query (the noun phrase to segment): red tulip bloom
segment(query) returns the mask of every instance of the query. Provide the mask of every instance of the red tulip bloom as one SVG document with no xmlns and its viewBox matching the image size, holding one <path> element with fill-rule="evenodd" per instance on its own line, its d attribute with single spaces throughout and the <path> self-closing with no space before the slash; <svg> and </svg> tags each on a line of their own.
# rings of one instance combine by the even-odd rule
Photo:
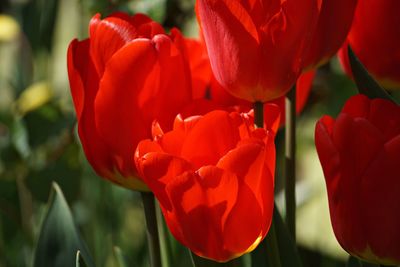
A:
<svg viewBox="0 0 400 267">
<path fill-rule="evenodd" d="M 284 95 L 288 92 L 295 82 L 302 70 L 305 57 L 310 45 L 312 36 L 318 20 L 321 0 L 291 0 L 285 1 L 271 0 L 197 0 L 197 13 L 209 54 L 213 72 L 217 81 L 234 96 L 252 102 L 259 101 L 264 102 L 272 100 Z"/>
<path fill-rule="evenodd" d="M 160 25 L 143 15 L 136 15 L 132 17 L 118 13 L 101 20 L 98 14 L 91 19 L 89 30 L 90 38 L 83 41 L 72 40 L 68 50 L 68 70 L 72 96 L 78 120 L 78 131 L 87 159 L 98 174 L 116 183 L 132 189 L 146 189 L 145 185 L 135 177 L 137 173 L 132 158 L 137 145 L 140 140 L 151 137 L 151 127 L 153 120 L 157 119 L 162 127 L 167 129 L 181 109 L 191 98 L 190 72 L 188 63 L 185 57 L 186 52 L 182 36 L 175 28 L 170 35 L 166 34 Z"/>
<path fill-rule="evenodd" d="M 153 131 L 154 135 L 153 140 L 145 140 L 139 143 L 135 155 L 135 162 L 141 176 L 159 201 L 168 226 L 175 238 L 199 256 L 222 262 L 228 261 L 252 250 L 262 241 L 269 229 L 272 217 L 274 193 L 275 151 L 274 140 L 276 128 L 255 129 L 252 114 L 216 110 L 201 116 L 194 116 L 183 119 L 179 115 L 175 121 L 173 130 L 165 133 L 155 124 Z M 279 120 L 278 116 L 270 119 L 272 121 Z"/>
<path fill-rule="evenodd" d="M 320 14 L 316 31 L 313 37 L 312 43 L 304 64 L 307 69 L 315 68 L 327 62 L 339 49 L 343 44 L 351 27 L 354 15 L 358 0 L 323 0 Z"/>
<path fill-rule="evenodd" d="M 213 103 L 210 109 L 215 108 L 224 109 L 235 106 L 240 106 L 241 110 L 246 112 L 253 108 L 253 103 L 235 97 L 230 94 L 217 82 L 212 73 L 207 51 L 203 42 L 193 39 L 185 39 L 192 72 L 192 94 L 194 99 L 204 98 L 208 99 Z M 299 114 L 303 109 L 306 103 L 312 87 L 312 83 L 315 75 L 315 71 L 311 70 L 300 75 L 296 84 L 296 112 Z M 280 123 L 282 126 L 285 122 L 285 96 L 284 96 L 270 102 L 279 106 L 281 115 Z M 273 106 L 270 105 L 264 105 L 264 118 L 269 119 L 269 113 L 274 111 L 269 109 Z M 265 125 L 269 125 L 267 121 Z"/>
<path fill-rule="evenodd" d="M 190 65 L 192 82 L 192 95 L 193 99 L 198 99 L 206 97 L 207 91 L 209 89 L 211 81 L 213 78 L 213 76 L 207 52 L 205 46 L 203 42 L 199 40 L 189 38 L 185 38 L 185 42 L 188 54 L 189 61 Z"/>
<path fill-rule="evenodd" d="M 400 107 L 388 100 L 378 99 L 371 100 L 363 95 L 358 95 L 349 99 L 336 120 L 328 116 L 324 116 L 316 125 L 315 140 L 317 150 L 325 176 L 327 188 L 332 226 L 339 242 L 343 248 L 351 254 L 370 262 L 386 265 L 400 265 L 400 178 L 399 172 L 400 156 Z"/>
<path fill-rule="evenodd" d="M 400 18 L 399 14 L 400 8 L 400 1 L 396 0 L 361 0 L 357 7 L 352 27 L 348 36 L 346 45 L 342 48 L 339 54 L 342 63 L 347 73 L 351 76 L 351 71 L 347 51 L 347 44 L 349 44 L 357 56 L 369 71 L 382 85 L 388 89 L 400 89 Z"/>
</svg>

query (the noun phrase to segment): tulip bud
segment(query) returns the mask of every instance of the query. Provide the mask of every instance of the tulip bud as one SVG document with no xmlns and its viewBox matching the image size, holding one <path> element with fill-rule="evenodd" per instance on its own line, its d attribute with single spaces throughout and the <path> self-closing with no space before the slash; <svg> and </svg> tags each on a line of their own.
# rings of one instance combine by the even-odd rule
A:
<svg viewBox="0 0 400 267">
<path fill-rule="evenodd" d="M 272 100 L 285 95 L 295 83 L 302 70 L 305 58 L 309 48 L 318 19 L 321 4 L 320 0 L 295 0 L 282 1 L 278 0 L 268 1 L 257 0 L 252 2 L 241 0 L 198 0 L 196 7 L 200 25 L 203 32 L 213 72 L 217 81 L 221 84 L 224 89 L 234 96 L 252 102 L 260 101 L 264 102 Z"/>
<path fill-rule="evenodd" d="M 369 100 L 365 95 L 356 95 L 347 101 L 344 108 L 336 119 L 326 116 L 318 121 L 315 131 L 315 143 L 324 173 L 326 182 L 332 226 L 337 239 L 342 247 L 351 254 L 366 261 L 387 265 L 400 265 L 400 218 L 399 214 L 400 206 L 400 177 L 399 173 L 400 153 L 400 107 L 388 100 L 380 99 Z"/>
<path fill-rule="evenodd" d="M 351 27 L 354 15 L 358 0 L 323 0 L 320 15 L 318 21 L 316 32 L 314 34 L 312 42 L 304 64 L 305 69 L 317 68 L 319 66 L 327 62 L 340 48 L 343 44 Z"/>
<path fill-rule="evenodd" d="M 122 13 L 116 13 L 102 20 L 98 14 L 92 18 L 89 29 L 90 37 L 83 41 L 72 40 L 68 50 L 68 70 L 72 96 L 78 120 L 78 132 L 86 157 L 97 173 L 101 176 L 125 187 L 132 189 L 148 190 L 142 181 L 136 178 L 137 173 L 136 168 L 132 161 L 132 156 L 139 141 L 151 137 L 151 124 L 156 119 L 167 130 L 182 107 L 191 100 L 191 85 L 189 65 L 185 56 L 186 52 L 182 37 L 179 31 L 174 28 L 170 35 L 166 34 L 161 26 L 146 16 L 139 14 L 132 17 Z"/>
<path fill-rule="evenodd" d="M 351 72 L 347 50 L 349 44 L 356 55 L 367 69 L 381 85 L 388 89 L 400 89 L 400 18 L 399 14 L 400 8 L 400 1 L 396 0 L 361 0 L 357 6 L 353 24 L 348 36 L 346 44 L 340 51 L 339 55 L 342 64 L 346 72 L 351 76 Z"/>
</svg>

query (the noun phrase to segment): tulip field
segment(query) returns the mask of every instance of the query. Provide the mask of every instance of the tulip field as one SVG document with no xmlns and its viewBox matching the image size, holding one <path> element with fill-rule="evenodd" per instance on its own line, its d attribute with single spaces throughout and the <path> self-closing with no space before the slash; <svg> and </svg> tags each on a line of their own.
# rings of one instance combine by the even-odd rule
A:
<svg viewBox="0 0 400 267">
<path fill-rule="evenodd" d="M 0 267 L 391 267 L 400 266 L 400 6 L 399 0 L 0 0 Z"/>
</svg>

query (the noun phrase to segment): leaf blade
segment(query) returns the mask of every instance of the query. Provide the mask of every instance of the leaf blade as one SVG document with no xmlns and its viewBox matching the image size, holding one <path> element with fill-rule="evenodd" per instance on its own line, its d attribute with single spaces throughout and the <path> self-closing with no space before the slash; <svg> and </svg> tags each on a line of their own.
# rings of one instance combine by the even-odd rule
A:
<svg viewBox="0 0 400 267">
<path fill-rule="evenodd" d="M 84 242 L 81 238 L 73 220 L 72 214 L 60 188 L 56 183 L 53 183 L 52 191 L 51 191 L 48 205 L 48 209 L 42 224 L 34 258 L 34 267 L 52 266 L 57 267 L 66 267 L 75 266 L 78 257 L 82 257 L 82 258 L 88 267 L 93 267 L 95 266 L 92 258 Z"/>
<path fill-rule="evenodd" d="M 367 96 L 372 99 L 376 98 L 380 98 L 389 100 L 397 104 L 398 104 L 375 80 L 355 54 L 349 45 L 348 47 L 348 53 L 349 61 L 353 76 L 359 93 L 363 94 Z"/>
</svg>

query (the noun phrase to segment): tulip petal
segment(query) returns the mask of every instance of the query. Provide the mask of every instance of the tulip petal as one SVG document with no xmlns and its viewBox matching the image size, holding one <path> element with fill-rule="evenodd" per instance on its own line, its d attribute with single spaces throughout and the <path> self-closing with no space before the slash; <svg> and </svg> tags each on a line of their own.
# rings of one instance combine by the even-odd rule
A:
<svg viewBox="0 0 400 267">
<path fill-rule="evenodd" d="M 125 174 L 135 172 L 131 162 L 131 157 L 138 142 L 151 136 L 151 125 L 155 119 L 163 130 L 167 131 L 172 128 L 173 119 L 182 107 L 191 97 L 190 80 L 185 74 L 186 67 L 183 56 L 180 51 L 176 48 L 169 37 L 165 35 L 156 35 L 153 40 L 143 39 L 136 39 L 121 49 L 110 59 L 100 84 L 100 90 L 96 102 L 96 120 L 100 133 L 117 156 L 115 160 L 120 168 Z M 132 79 L 131 75 L 135 73 L 135 79 Z"/>
<path fill-rule="evenodd" d="M 275 136 L 279 128 L 281 121 L 281 110 L 279 106 L 275 104 L 271 103 L 267 103 L 265 104 L 264 105 L 264 128 L 270 131 L 271 131 Z"/>
<path fill-rule="evenodd" d="M 247 143 L 243 144 L 232 150 L 219 160 L 217 166 L 222 169 L 229 171 L 237 175 L 240 180 L 241 181 L 249 185 L 252 191 L 261 193 L 266 190 L 269 191 L 269 187 L 273 187 L 273 178 L 269 175 L 265 176 L 265 160 L 266 162 L 265 153 L 265 144 L 259 140 L 252 140 Z M 260 204 L 264 198 L 258 198 Z M 271 174 L 272 170 L 266 170 Z"/>
<path fill-rule="evenodd" d="M 332 188 L 332 192 L 335 192 L 340 174 L 340 157 L 337 150 L 334 145 L 332 138 L 332 134 L 334 122 L 334 119 L 328 116 L 324 116 L 321 120 L 317 122 L 315 130 L 315 143 L 319 158 L 323 169 L 327 184 L 327 186 Z"/>
<path fill-rule="evenodd" d="M 264 218 L 261 207 L 253 191 L 248 185 L 240 183 L 238 196 L 236 204 L 230 213 L 226 221 L 223 234 L 224 234 L 225 248 L 232 253 L 229 259 L 237 257 L 244 254 L 257 247 L 257 246 L 265 236 L 270 226 L 272 219 L 272 208 L 271 210 L 269 218 Z M 267 199 L 271 203 L 273 207 L 273 199 Z"/>
<path fill-rule="evenodd" d="M 110 58 L 122 47 L 134 39 L 137 33 L 135 27 L 130 23 L 122 18 L 113 16 L 102 19 L 100 18 L 100 14 L 96 14 L 90 21 L 90 38 L 91 42 L 90 53 L 99 75 L 103 74 L 106 65 Z"/>
<path fill-rule="evenodd" d="M 360 191 L 353 190 L 361 185 L 361 180 L 366 168 L 371 164 L 376 155 L 382 147 L 383 141 L 381 133 L 371 124 L 365 118 L 352 118 L 345 113 L 341 113 L 337 119 L 332 131 L 332 141 L 338 151 L 340 158 L 340 165 L 335 167 L 340 169 L 340 177 L 337 181 L 336 188 L 330 188 L 328 182 L 328 192 L 334 192 L 334 195 L 330 196 L 330 204 L 331 210 L 334 214 L 331 218 L 338 239 L 342 246 L 353 251 L 364 251 L 366 248 L 366 243 L 365 228 L 360 226 L 364 224 L 361 215 L 363 204 L 361 201 Z"/>
<path fill-rule="evenodd" d="M 212 78 L 212 73 L 210 64 L 205 45 L 200 41 L 193 39 L 185 39 L 185 42 L 189 56 L 189 60 L 192 77 L 192 95 L 193 99 L 199 99 L 206 98 L 207 88 Z"/>
<path fill-rule="evenodd" d="M 96 124 L 102 137 L 110 148 L 117 155 L 115 160 L 124 177 L 136 173 L 131 163 L 131 158 L 139 141 L 151 136 L 151 122 L 147 122 L 143 117 L 143 113 L 138 104 L 141 90 L 148 90 L 144 88 L 147 78 L 153 78 L 148 76 L 148 74 L 156 63 L 156 52 L 150 40 L 144 39 L 137 39 L 118 51 L 111 59 L 105 71 L 100 84 L 99 92 L 95 101 L 95 114 Z M 135 79 L 132 79 L 131 74 L 135 74 Z"/>
<path fill-rule="evenodd" d="M 358 1 L 359 0 L 324 0 L 322 3 L 321 12 L 319 16 L 318 25 L 315 33 L 304 65 L 308 68 L 316 68 L 331 58 L 340 48 L 343 44 L 347 36 L 353 21 L 354 14 Z"/>
<path fill-rule="evenodd" d="M 345 113 L 349 115 L 353 118 L 361 117 L 362 118 L 368 118 L 370 110 L 370 100 L 367 96 L 360 94 L 358 94 L 347 101 L 344 106 L 341 113 Z"/>
<path fill-rule="evenodd" d="M 174 206 L 174 212 L 165 218 L 173 218 L 178 221 L 183 235 L 185 236 L 184 244 L 197 254 L 220 261 L 224 261 L 231 255 L 226 250 L 224 245 L 223 224 L 236 201 L 238 190 L 238 182 L 235 175 L 213 166 L 202 167 L 197 173 L 185 173 L 167 185 L 166 189 Z"/>
<path fill-rule="evenodd" d="M 273 207 L 274 185 L 275 157 L 275 149 L 272 138 L 269 139 L 273 142 L 268 145 L 266 145 L 261 140 L 250 140 L 240 145 L 235 149 L 231 151 L 218 162 L 217 166 L 236 174 L 242 184 L 245 188 L 243 194 L 248 196 L 245 198 L 252 201 L 254 206 L 255 200 L 258 204 L 257 213 L 251 216 L 260 216 L 259 222 L 268 222 L 259 224 L 253 226 L 249 233 L 253 233 L 253 238 L 248 239 L 242 243 L 235 242 L 238 251 L 245 251 L 254 242 L 257 237 L 264 237 L 269 228 L 272 216 Z M 246 201 L 240 201 L 242 205 L 246 206 Z M 233 218 L 238 215 L 232 215 L 232 220 L 238 220 Z M 231 222 L 234 226 L 236 222 Z M 238 249 L 241 245 L 243 249 Z"/>
<path fill-rule="evenodd" d="M 239 1 L 235 1 L 221 0 L 217 1 L 213 0 L 201 0 L 197 2 L 198 15 L 201 19 L 200 22 L 202 27 L 213 72 L 219 83 L 225 88 L 238 97 L 247 95 L 247 100 L 252 101 L 252 89 L 256 86 L 259 79 L 260 52 L 259 45 L 259 38 L 257 28 L 249 14 Z"/>
<path fill-rule="evenodd" d="M 165 210 L 171 210 L 173 205 L 168 197 L 165 189 L 176 177 L 184 173 L 192 170 L 191 164 L 186 161 L 182 159 L 165 153 L 159 152 L 149 152 L 143 156 L 136 159 L 137 165 L 140 171 L 142 178 L 151 190 L 155 195 Z M 150 144 L 141 142 L 138 149 L 147 149 L 142 147 Z"/>
<path fill-rule="evenodd" d="M 90 40 L 86 40 L 81 42 L 75 39 L 70 44 L 68 48 L 67 56 L 68 72 L 70 82 L 71 92 L 72 97 L 78 121 L 80 119 L 84 105 L 85 95 L 85 86 L 87 82 L 88 90 L 96 90 L 96 83 L 98 83 L 98 78 L 97 73 L 93 71 L 91 67 L 93 64 L 89 55 Z"/>
<path fill-rule="evenodd" d="M 365 223 L 365 233 L 367 237 L 368 244 L 375 255 L 382 259 L 392 260 L 392 263 L 385 263 L 392 265 L 396 263 L 395 259 L 400 259 L 400 249 L 398 245 L 398 240 L 400 240 L 400 231 L 399 233 L 400 218 L 397 214 L 400 209 L 400 204 L 398 200 L 400 193 L 400 182 L 398 174 L 398 168 L 400 156 L 400 134 L 398 136 L 386 144 L 381 151 L 377 155 L 373 163 L 366 169 L 361 186 L 361 196 L 364 201 L 363 206 L 368 208 L 363 208 L 363 220 Z"/>
<path fill-rule="evenodd" d="M 74 39 L 69 46 L 67 59 L 68 63 L 68 71 L 72 96 L 78 120 L 78 132 L 86 157 L 95 170 L 100 176 L 112 179 L 111 169 L 113 171 L 113 164 L 108 154 L 109 152 L 103 141 L 99 135 L 94 122 L 94 114 L 93 105 L 94 99 L 97 93 L 99 79 L 93 63 L 89 55 L 90 40 L 79 42 Z"/>
<path fill-rule="evenodd" d="M 182 36 L 176 30 L 172 40 L 169 36 L 161 34 L 154 36 L 153 40 L 157 53 L 157 64 L 149 75 L 145 85 L 147 89 L 142 89 L 139 95 L 139 104 L 143 110 L 146 110 L 145 114 L 152 120 L 156 118 L 163 130 L 167 131 L 172 129 L 172 124 L 175 117 L 192 98 L 191 93 L 191 83 L 189 66 L 186 60 L 185 52 L 181 46 L 183 41 Z"/>
<path fill-rule="evenodd" d="M 138 142 L 140 143 L 138 144 L 135 152 L 135 156 L 134 161 L 135 159 L 135 163 L 137 166 L 139 170 L 139 160 L 140 159 L 146 155 L 147 153 L 156 152 L 163 152 L 162 148 L 160 146 L 157 142 L 152 141 L 148 139 Z"/>
<path fill-rule="evenodd" d="M 370 262 L 388 265 L 395 265 L 399 263 L 400 251 L 397 242 L 400 237 L 399 227 L 400 219 L 397 215 L 400 205 L 397 200 L 400 193 L 400 182 L 398 178 L 398 167 L 400 156 L 399 107 L 389 101 L 381 99 L 370 99 L 361 95 L 357 95 L 348 100 L 342 112 L 335 121 L 329 117 L 324 117 L 317 123 L 315 135 L 315 143 L 324 172 L 326 180 L 332 225 L 336 236 L 343 248 L 353 255 Z"/>
<path fill-rule="evenodd" d="M 400 10 L 400 2 L 396 0 L 389 0 L 385 1 L 375 0 L 359 1 L 354 18 L 351 30 L 347 38 L 350 45 L 355 53 L 371 74 L 385 87 L 395 89 L 399 88 L 400 82 L 400 27 L 397 26 L 400 24 L 400 16 L 398 16 L 398 10 Z"/>
<path fill-rule="evenodd" d="M 299 113 L 303 110 L 307 102 L 309 94 L 310 94 L 312 87 L 312 86 L 316 72 L 315 70 L 313 70 L 302 73 L 299 77 L 296 84 L 296 112 Z"/>
<path fill-rule="evenodd" d="M 261 27 L 261 48 L 263 52 L 263 59 L 260 72 L 265 74 L 260 81 L 260 85 L 261 90 L 258 93 L 257 97 L 264 101 L 273 100 L 287 93 L 294 84 L 302 69 L 305 57 L 312 39 L 313 34 L 317 24 L 321 1 L 311 0 L 303 0 L 299 1 L 287 1 L 283 2 L 280 10 Z"/>
<path fill-rule="evenodd" d="M 207 114 L 199 121 L 197 123 L 188 134 L 185 139 L 182 148 L 181 156 L 194 164 L 197 168 L 208 165 L 215 165 L 221 157 L 233 148 L 234 148 L 240 139 L 238 128 L 230 117 L 228 112 L 222 111 L 214 111 Z"/>
<path fill-rule="evenodd" d="M 371 101 L 370 110 L 369 114 L 368 119 L 372 124 L 380 130 L 385 140 L 390 140 L 396 136 L 400 134 L 400 108 L 394 103 L 381 99 L 375 99 Z"/>
<path fill-rule="evenodd" d="M 333 129 L 332 139 L 341 156 L 342 172 L 347 170 L 350 171 L 349 176 L 360 177 L 362 173 L 371 162 L 371 161 L 382 146 L 384 142 L 382 134 L 370 123 L 366 119 L 362 118 L 351 119 L 346 113 L 341 113 L 337 119 Z M 353 159 L 357 159 L 356 163 Z M 355 178 L 351 179 L 355 181 Z"/>
</svg>

